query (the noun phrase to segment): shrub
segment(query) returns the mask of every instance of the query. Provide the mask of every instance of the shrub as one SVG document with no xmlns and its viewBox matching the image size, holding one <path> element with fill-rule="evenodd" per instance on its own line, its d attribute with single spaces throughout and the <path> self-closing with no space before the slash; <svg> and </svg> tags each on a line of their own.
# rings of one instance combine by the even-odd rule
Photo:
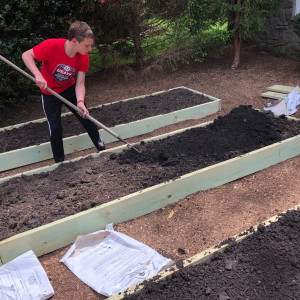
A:
<svg viewBox="0 0 300 300">
<path fill-rule="evenodd" d="M 72 15 L 73 7 L 76 3 L 60 0 L 31 1 L 23 0 L 2 0 L 0 3 L 0 54 L 24 70 L 25 67 L 21 58 L 22 53 L 40 42 L 44 39 L 52 37 L 62 37 L 66 35 Z M 19 104 L 25 99 L 29 92 L 38 91 L 34 84 L 11 67 L 0 61 L 0 70 L 1 74 L 0 81 L 0 111 L 3 112 L 6 107 Z"/>
</svg>

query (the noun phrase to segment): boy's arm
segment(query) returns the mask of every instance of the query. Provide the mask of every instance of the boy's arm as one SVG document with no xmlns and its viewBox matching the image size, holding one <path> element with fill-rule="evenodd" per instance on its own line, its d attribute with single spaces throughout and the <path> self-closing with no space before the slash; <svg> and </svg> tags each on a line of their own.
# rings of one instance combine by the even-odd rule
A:
<svg viewBox="0 0 300 300">
<path fill-rule="evenodd" d="M 36 80 L 36 84 L 39 88 L 44 89 L 48 88 L 47 87 L 47 82 L 37 67 L 35 61 L 35 56 L 33 50 L 34 49 L 30 49 L 28 50 L 22 54 L 22 58 L 24 62 L 27 67 L 32 73 L 34 76 Z"/>
<path fill-rule="evenodd" d="M 85 73 L 80 71 L 78 71 L 77 75 L 75 91 L 76 93 L 77 103 L 77 107 L 84 111 L 82 117 L 85 117 L 86 114 L 90 114 L 89 113 L 84 103 L 85 95 Z"/>
</svg>

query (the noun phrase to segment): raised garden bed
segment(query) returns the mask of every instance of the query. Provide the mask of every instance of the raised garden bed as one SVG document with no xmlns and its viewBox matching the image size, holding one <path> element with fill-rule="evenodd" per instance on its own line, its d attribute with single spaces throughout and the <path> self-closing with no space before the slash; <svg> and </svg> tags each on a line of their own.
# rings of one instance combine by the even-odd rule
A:
<svg viewBox="0 0 300 300">
<path fill-rule="evenodd" d="M 261 224 L 242 233 L 183 262 L 178 262 L 176 266 L 128 290 L 121 294 L 110 297 L 111 300 L 122 299 L 197 299 L 221 299 L 225 300 L 234 299 L 300 299 L 300 293 L 300 205 L 291 210 L 270 219 Z"/>
<path fill-rule="evenodd" d="M 150 141 L 137 146 L 142 150 L 141 155 L 131 149 L 120 153 L 110 153 L 106 151 L 86 158 L 29 172 L 26 174 L 38 173 L 30 176 L 16 176 L 2 179 L 0 187 L 0 227 L 1 236 L 3 240 L 0 244 L 0 255 L 3 263 L 32 248 L 38 256 L 44 254 L 71 243 L 79 235 L 100 229 L 110 222 L 118 223 L 150 212 L 200 190 L 204 190 L 239 178 L 300 154 L 299 144 L 300 138 L 300 122 L 283 116 L 275 118 L 272 113 L 255 111 L 247 105 L 232 110 L 230 114 L 219 118 L 206 126 L 199 126 L 186 131 L 180 131 L 165 135 L 156 141 Z"/>
<path fill-rule="evenodd" d="M 153 94 L 128 99 L 103 105 L 90 109 L 90 115 L 105 125 L 109 127 L 124 139 L 135 136 L 147 133 L 164 126 L 190 119 L 198 119 L 214 113 L 220 110 L 221 103 L 219 99 L 201 93 L 184 87 L 180 87 L 171 90 L 158 92 Z M 0 129 L 0 139 L 2 142 L 0 146 L 0 172 L 10 169 L 45 160 L 52 158 L 52 153 L 49 141 L 49 131 L 46 119 L 38 120 L 19 125 L 12 126 Z M 93 144 L 76 118 L 70 113 L 65 113 L 62 118 L 65 155 L 77 151 L 93 148 Z M 106 144 L 118 140 L 103 130 L 99 130 Z"/>
</svg>

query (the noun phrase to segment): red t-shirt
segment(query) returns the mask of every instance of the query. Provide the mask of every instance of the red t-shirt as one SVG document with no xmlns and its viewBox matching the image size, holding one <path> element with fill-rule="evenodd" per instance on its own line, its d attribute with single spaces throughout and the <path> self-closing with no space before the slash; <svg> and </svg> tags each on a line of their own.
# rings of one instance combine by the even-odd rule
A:
<svg viewBox="0 0 300 300">
<path fill-rule="evenodd" d="M 85 56 L 77 52 L 76 56 L 71 58 L 66 54 L 64 46 L 66 39 L 48 39 L 37 45 L 38 46 L 33 47 L 33 51 L 37 61 L 42 62 L 41 72 L 47 82 L 47 86 L 51 89 L 58 93 L 60 93 L 65 90 L 71 86 L 75 83 L 74 74 L 78 71 L 87 72 L 89 67 L 89 59 L 88 52 Z M 42 92 L 46 94 L 51 95 L 48 91 L 42 89 Z"/>
</svg>

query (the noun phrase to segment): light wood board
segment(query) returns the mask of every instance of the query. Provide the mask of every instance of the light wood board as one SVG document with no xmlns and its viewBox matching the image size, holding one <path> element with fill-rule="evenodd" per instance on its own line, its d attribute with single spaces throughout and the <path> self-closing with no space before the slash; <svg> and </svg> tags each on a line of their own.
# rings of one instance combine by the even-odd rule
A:
<svg viewBox="0 0 300 300">
<path fill-rule="evenodd" d="M 277 85 L 273 85 L 268 88 L 268 91 L 276 92 L 286 94 L 290 93 L 296 88 L 292 86 Z M 298 89 L 298 93 L 300 93 L 299 88 Z"/>
</svg>

